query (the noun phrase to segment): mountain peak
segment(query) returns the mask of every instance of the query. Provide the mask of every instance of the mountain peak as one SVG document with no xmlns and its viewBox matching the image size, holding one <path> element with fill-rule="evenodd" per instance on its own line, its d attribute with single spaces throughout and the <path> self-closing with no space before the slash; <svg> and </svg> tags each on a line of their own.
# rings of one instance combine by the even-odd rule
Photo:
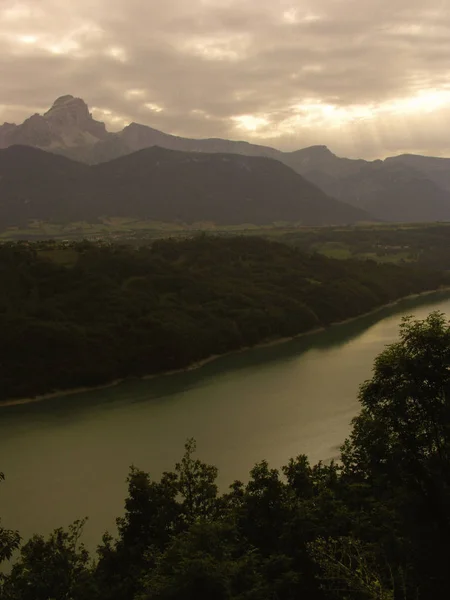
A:
<svg viewBox="0 0 450 600">
<path fill-rule="evenodd" d="M 316 156 L 335 156 L 333 152 L 325 145 L 314 145 L 303 149 L 303 150 L 308 153 L 313 154 Z"/>
<path fill-rule="evenodd" d="M 53 106 L 54 107 L 62 105 L 72 101 L 73 100 L 75 100 L 75 97 L 69 94 L 61 96 L 54 101 Z M 80 100 L 82 99 L 78 98 L 76 99 Z"/>
<path fill-rule="evenodd" d="M 87 105 L 81 98 L 76 98 L 71 95 L 64 95 L 55 100 L 52 106 L 43 116 L 47 119 L 58 119 L 82 121 L 92 119 L 92 118 Z"/>
<path fill-rule="evenodd" d="M 124 127 L 121 133 L 124 134 L 124 132 L 136 132 L 145 131 L 149 132 L 150 131 L 152 132 L 163 133 L 158 130 L 146 125 L 138 123 L 133 121 Z M 166 135 L 168 134 L 163 134 Z"/>
<path fill-rule="evenodd" d="M 66 149 L 91 146 L 102 140 L 106 139 L 110 134 L 106 131 L 105 124 L 94 119 L 83 99 L 67 94 L 57 98 L 52 104 L 51 108 L 42 115 L 35 114 L 28 118 L 20 125 L 14 125 L 6 124 L 0 128 L 0 148 L 18 144 L 31 146 L 56 151 L 65 151 Z"/>
<path fill-rule="evenodd" d="M 88 106 L 83 99 L 69 95 L 63 95 L 56 99 L 50 109 L 45 113 L 43 117 L 47 122 L 53 134 L 63 141 L 63 146 L 68 146 L 79 145 L 83 143 L 92 144 L 107 137 L 108 133 L 103 122 L 94 120 L 89 110 Z"/>
</svg>

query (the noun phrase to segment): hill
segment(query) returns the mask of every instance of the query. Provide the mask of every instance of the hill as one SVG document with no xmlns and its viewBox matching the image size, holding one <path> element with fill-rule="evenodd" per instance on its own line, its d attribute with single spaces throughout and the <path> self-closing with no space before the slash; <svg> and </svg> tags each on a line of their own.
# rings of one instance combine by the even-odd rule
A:
<svg viewBox="0 0 450 600">
<path fill-rule="evenodd" d="M 14 146 L 0 151 L 0 229 L 12 226 L 24 226 L 31 220 L 65 220 L 81 211 L 86 187 L 85 183 L 89 172 L 89 167 L 61 156 L 24 146 Z"/>
<path fill-rule="evenodd" d="M 14 146 L 0 151 L 0 227 L 23 226 L 32 220 L 67 222 L 90 221 L 106 217 L 133 217 L 158 221 L 190 223 L 204 221 L 227 225 L 244 223 L 267 224 L 279 221 L 313 224 L 329 224 L 350 223 L 370 218 L 365 212 L 328 197 L 325 193 L 283 164 L 269 158 L 232 155 L 176 152 L 154 147 L 105 163 L 91 167 L 54 154 L 24 146 Z"/>
<path fill-rule="evenodd" d="M 203 220 L 226 224 L 252 223 L 265 224 L 280 221 L 323 224 L 334 222 L 353 222 L 370 218 L 366 213 L 329 197 L 315 186 L 278 161 L 262 157 L 251 157 L 240 155 L 177 152 L 153 147 L 92 168 L 96 185 L 105 187 L 109 204 L 114 197 L 117 207 L 114 214 L 125 214 L 130 205 L 143 217 L 158 220 L 178 220 L 184 222 L 191 222 Z M 125 195 L 128 200 L 125 206 L 122 200 Z"/>
<path fill-rule="evenodd" d="M 98 246 L 84 242 L 70 247 L 46 243 L 0 244 L 0 399 L 44 393 L 59 389 L 100 384 L 128 376 L 137 376 L 185 367 L 208 357 L 285 336 L 291 336 L 360 314 L 409 294 L 437 288 L 446 281 L 445 276 L 435 271 L 363 261 L 342 261 L 306 254 L 282 244 L 251 237 L 221 238 L 202 236 L 191 240 L 163 240 L 136 250 L 121 246 Z"/>
</svg>

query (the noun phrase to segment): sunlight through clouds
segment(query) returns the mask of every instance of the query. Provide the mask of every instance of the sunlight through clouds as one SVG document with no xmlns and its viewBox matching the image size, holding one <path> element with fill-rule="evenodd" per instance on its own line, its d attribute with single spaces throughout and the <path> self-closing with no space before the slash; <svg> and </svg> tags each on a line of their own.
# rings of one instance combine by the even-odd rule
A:
<svg viewBox="0 0 450 600">
<path fill-rule="evenodd" d="M 131 120 L 106 108 L 101 108 L 93 105 L 92 109 L 92 114 L 95 119 L 103 122 L 113 130 L 117 130 L 126 126 L 131 122 Z"/>
<path fill-rule="evenodd" d="M 251 115 L 241 115 L 232 117 L 232 119 L 235 123 L 238 128 L 250 132 L 256 132 L 260 129 L 268 126 L 269 122 L 266 117 L 257 116 Z"/>
<path fill-rule="evenodd" d="M 218 61 L 222 60 L 237 61 L 244 58 L 248 45 L 248 41 L 246 36 L 224 36 L 220 38 L 205 36 L 198 36 L 184 41 L 181 45 L 185 52 L 193 54 L 207 60 Z"/>
<path fill-rule="evenodd" d="M 29 45 L 35 44 L 37 43 L 39 38 L 37 36 L 31 35 L 21 35 L 23 36 L 18 36 L 18 41 L 24 44 L 31 44 Z"/>
<path fill-rule="evenodd" d="M 84 98 L 89 105 L 111 111 L 103 120 L 117 130 L 120 122 L 141 122 L 161 130 L 189 137 L 227 137 L 267 143 L 283 149 L 294 149 L 315 144 L 328 144 L 336 153 L 372 158 L 401 150 L 415 151 L 425 147 L 437 155 L 449 152 L 450 106 L 450 3 L 432 0 L 425 6 L 421 0 L 338 0 L 276 0 L 154 0 L 146 3 L 141 0 L 0 0 L 0 71 L 4 119 L 21 122 L 26 104 L 30 115 L 39 107 L 47 108 L 59 95 L 70 94 Z"/>
<path fill-rule="evenodd" d="M 9 23 L 22 20 L 22 19 L 30 17 L 32 13 L 31 7 L 27 4 L 19 2 L 14 2 L 8 6 L 2 9 L 0 8 L 1 19 Z"/>
<path fill-rule="evenodd" d="M 283 12 L 282 15 L 284 21 L 289 24 L 308 23 L 313 23 L 321 20 L 322 17 L 320 15 L 310 12 L 303 13 L 300 9 L 296 8 L 291 8 Z"/>
<path fill-rule="evenodd" d="M 232 118 L 236 128 L 250 132 L 255 139 L 272 139 L 306 127 L 316 127 L 330 130 L 343 128 L 357 125 L 363 122 L 372 122 L 377 127 L 383 119 L 395 115 L 402 116 L 424 114 L 429 114 L 445 107 L 450 107 L 450 91 L 425 90 L 412 97 L 396 99 L 383 104 L 353 105 L 343 107 L 324 103 L 310 99 L 291 107 L 291 114 L 283 120 L 271 118 L 271 115 L 260 116 L 244 115 Z"/>
<path fill-rule="evenodd" d="M 417 114 L 418 113 L 430 113 L 446 106 L 450 108 L 450 90 L 423 90 L 413 97 L 398 99 L 386 104 L 383 108 L 385 112 L 392 114 L 404 114 L 405 112 Z"/>
<path fill-rule="evenodd" d="M 30 25 L 24 26 L 21 19 L 18 19 L 17 33 L 11 28 L 2 28 L 0 24 L 0 39 L 3 38 L 11 48 L 13 53 L 17 52 L 22 54 L 33 53 L 37 51 L 42 51 L 57 55 L 62 55 L 85 56 L 89 53 L 89 46 L 101 38 L 102 34 L 101 28 L 94 23 L 90 22 L 86 22 L 78 24 L 69 31 L 45 32 L 38 21 L 33 29 Z M 23 8 L 21 13 L 13 13 L 31 15 Z"/>
<path fill-rule="evenodd" d="M 155 103 L 145 103 L 144 106 L 151 111 L 158 113 L 163 111 L 163 108 L 157 104 Z"/>
<path fill-rule="evenodd" d="M 125 49 L 122 47 L 117 46 L 113 46 L 106 49 L 106 54 L 112 58 L 120 62 L 126 62 L 127 60 L 127 55 Z"/>
<path fill-rule="evenodd" d="M 145 94 L 145 90 L 141 89 L 130 89 L 125 92 L 125 97 L 128 98 L 142 98 Z"/>
</svg>

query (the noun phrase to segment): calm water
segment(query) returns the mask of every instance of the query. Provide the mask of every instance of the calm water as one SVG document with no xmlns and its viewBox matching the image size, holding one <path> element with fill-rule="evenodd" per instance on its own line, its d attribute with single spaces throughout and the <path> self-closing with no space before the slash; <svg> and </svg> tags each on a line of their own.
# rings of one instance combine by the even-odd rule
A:
<svg viewBox="0 0 450 600">
<path fill-rule="evenodd" d="M 313 461 L 335 457 L 350 428 L 350 420 L 358 411 L 357 393 L 359 384 L 370 376 L 373 359 L 388 344 L 396 339 L 401 317 L 407 313 L 423 317 L 436 308 L 450 315 L 450 299 L 448 293 L 403 302 L 397 306 L 340 326 L 281 345 L 257 349 L 222 358 L 198 370 L 144 381 L 130 382 L 114 388 L 26 405 L 0 408 L 0 467 L 8 478 L 0 490 L 0 515 L 5 526 L 19 529 L 25 538 L 35 532 L 45 533 L 58 526 L 65 526 L 77 518 L 90 516 L 84 539 L 93 548 L 105 529 L 113 530 L 115 517 L 121 514 L 126 491 L 125 481 L 129 465 L 134 464 L 158 477 L 163 470 L 170 469 L 181 456 L 185 439 L 192 436 L 198 440 L 199 457 L 220 467 L 220 484 L 224 487 L 237 478 L 244 479 L 255 462 L 265 457 L 273 467 L 285 464 L 291 456 L 306 452 Z"/>
</svg>

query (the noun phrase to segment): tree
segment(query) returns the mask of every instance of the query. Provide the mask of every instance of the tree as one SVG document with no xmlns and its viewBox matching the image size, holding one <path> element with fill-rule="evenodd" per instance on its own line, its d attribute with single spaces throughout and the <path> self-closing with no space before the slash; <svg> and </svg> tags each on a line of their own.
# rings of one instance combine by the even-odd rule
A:
<svg viewBox="0 0 450 600">
<path fill-rule="evenodd" d="M 0 564 L 6 560 L 10 560 L 14 551 L 18 549 L 20 542 L 21 538 L 17 531 L 9 530 L 2 527 L 0 522 Z M 0 482 L 4 481 L 5 478 L 3 473 L 0 471 Z"/>
<path fill-rule="evenodd" d="M 150 480 L 150 475 L 132 466 L 128 478 L 128 496 L 125 502 L 125 515 L 117 520 L 119 538 L 115 541 L 109 534 L 105 534 L 102 545 L 98 548 L 99 562 L 96 569 L 95 576 L 101 591 L 101 598 L 106 600 L 132 600 L 141 589 L 141 579 L 155 568 L 157 558 L 162 554 L 178 535 L 186 531 L 191 524 L 213 519 L 217 514 L 220 506 L 217 500 L 218 489 L 216 484 L 217 468 L 206 464 L 192 457 L 197 447 L 194 439 L 189 439 L 185 445 L 185 453 L 180 463 L 176 463 L 175 472 L 164 472 L 159 482 Z"/>
<path fill-rule="evenodd" d="M 218 471 L 216 467 L 212 466 L 192 457 L 196 450 L 196 441 L 192 438 L 185 443 L 185 453 L 180 463 L 176 464 L 175 470 L 178 475 L 178 488 L 183 500 L 182 505 L 182 509 L 185 519 L 189 523 L 204 519 L 211 518 L 218 507 L 217 498 L 218 489 L 215 482 L 217 478 Z"/>
<path fill-rule="evenodd" d="M 343 598 L 359 600 L 394 600 L 394 592 L 392 586 L 382 580 L 373 554 L 370 549 L 359 541 L 348 537 L 342 537 L 335 539 L 331 538 L 327 540 L 319 537 L 308 545 L 312 556 L 321 569 L 321 574 L 319 578 L 322 582 L 322 588 L 339 600 Z"/>
<path fill-rule="evenodd" d="M 270 594 L 261 575 L 258 554 L 253 551 L 240 552 L 236 542 L 238 535 L 230 523 L 202 521 L 191 525 L 189 529 L 178 536 L 158 558 L 155 569 L 145 578 L 145 591 L 137 600 L 264 600 L 274 596 Z"/>
<path fill-rule="evenodd" d="M 245 537 L 266 556 L 279 550 L 280 538 L 286 520 L 290 514 L 290 507 L 287 501 L 287 487 L 281 479 L 278 469 L 270 469 L 267 461 L 262 461 L 253 467 L 250 473 L 250 479 L 244 489 L 237 512 L 238 523 Z M 235 502 L 240 498 L 240 486 L 234 486 L 234 492 L 231 496 Z"/>
<path fill-rule="evenodd" d="M 443 502 L 447 500 L 450 484 L 450 326 L 442 313 L 433 312 L 424 321 L 414 321 L 410 318 L 404 318 L 400 330 L 400 341 L 390 346 L 376 358 L 373 378 L 362 385 L 359 396 L 363 409 L 360 415 L 354 419 L 353 432 L 343 448 L 342 458 L 347 472 L 357 473 L 365 477 L 383 476 L 391 481 L 395 479 L 421 490 L 432 501 L 437 503 L 435 509 L 442 516 Z M 447 513 L 443 521 L 448 519 Z"/>
<path fill-rule="evenodd" d="M 450 501 L 450 325 L 442 313 L 433 312 L 424 320 L 404 319 L 400 329 L 400 340 L 386 349 L 376 360 L 372 379 L 362 385 L 359 397 L 363 408 L 360 415 L 354 419 L 353 430 L 342 450 L 343 478 L 350 482 L 363 484 L 376 503 L 384 505 L 394 516 L 391 522 L 396 528 L 397 539 L 401 540 L 405 559 L 423 590 L 431 597 L 442 595 L 450 584 L 446 562 L 450 525 L 450 512 L 448 508 Z"/>
<path fill-rule="evenodd" d="M 86 600 L 91 597 L 93 583 L 89 566 L 89 555 L 80 540 L 85 520 L 80 520 L 70 525 L 67 531 L 60 529 L 55 530 L 46 541 L 41 535 L 34 535 L 21 549 L 20 559 L 14 564 L 10 575 L 5 578 L 3 589 L 3 600 L 47 600 L 51 599 Z"/>
<path fill-rule="evenodd" d="M 101 592 L 100 598 L 107 600 L 132 600 L 140 588 L 140 580 L 144 573 L 154 566 L 154 556 L 163 551 L 173 536 L 182 529 L 181 508 L 177 498 L 179 491 L 177 476 L 173 473 L 163 473 L 160 482 L 150 481 L 150 475 L 132 466 L 128 478 L 128 496 L 125 502 L 125 515 L 117 520 L 119 539 L 115 540 L 108 534 L 103 535 L 103 542 L 98 549 L 99 561 L 95 571 L 95 576 Z"/>
</svg>

